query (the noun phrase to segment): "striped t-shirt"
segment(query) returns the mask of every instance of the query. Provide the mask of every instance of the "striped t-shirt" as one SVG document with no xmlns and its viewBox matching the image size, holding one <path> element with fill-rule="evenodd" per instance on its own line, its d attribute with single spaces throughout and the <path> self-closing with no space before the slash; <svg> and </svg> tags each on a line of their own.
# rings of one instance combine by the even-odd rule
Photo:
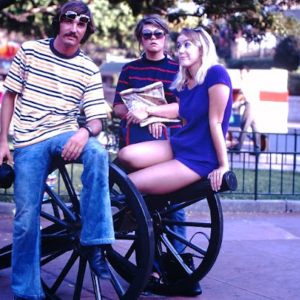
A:
<svg viewBox="0 0 300 300">
<path fill-rule="evenodd" d="M 168 103 L 176 102 L 176 98 L 170 90 L 169 88 L 174 79 L 175 76 L 178 72 L 179 67 L 178 63 L 168 58 L 166 54 L 162 60 L 155 61 L 147 59 L 145 55 L 143 55 L 142 58 L 135 60 L 124 65 L 121 72 L 116 89 L 116 93 L 114 101 L 114 106 L 125 103 L 121 100 L 120 92 L 130 88 L 140 88 L 158 81 L 162 82 L 164 86 L 165 97 Z"/>
<path fill-rule="evenodd" d="M 148 60 L 145 54 L 140 58 L 128 63 L 123 66 L 122 71 L 119 77 L 114 100 L 114 107 L 124 103 L 120 95 L 121 91 L 131 88 L 139 88 L 144 87 L 155 82 L 163 82 L 165 97 L 168 103 L 176 103 L 177 101 L 175 97 L 169 88 L 179 70 L 179 64 L 166 56 L 162 59 L 157 61 Z M 119 131 L 120 148 L 131 143 L 129 136 L 138 130 L 139 137 L 139 141 L 143 141 L 151 139 L 155 139 L 149 133 L 148 127 L 141 127 L 137 124 L 132 124 L 127 127 L 127 120 L 123 119 L 120 123 L 120 133 Z M 170 128 L 169 132 L 172 136 L 182 125 L 178 123 L 167 123 L 166 125 Z"/>
<path fill-rule="evenodd" d="M 14 116 L 14 146 L 17 148 L 34 144 L 64 132 L 78 130 L 78 125 L 77 120 L 79 113 L 79 106 L 81 102 L 86 116 L 87 121 L 99 118 L 107 118 L 101 75 L 98 68 L 84 52 L 79 49 L 73 56 L 65 56 L 57 52 L 53 45 L 54 39 L 45 39 L 43 40 L 25 42 L 20 48 L 13 61 L 9 72 L 4 84 L 5 88 L 12 92 L 17 93 Z"/>
</svg>

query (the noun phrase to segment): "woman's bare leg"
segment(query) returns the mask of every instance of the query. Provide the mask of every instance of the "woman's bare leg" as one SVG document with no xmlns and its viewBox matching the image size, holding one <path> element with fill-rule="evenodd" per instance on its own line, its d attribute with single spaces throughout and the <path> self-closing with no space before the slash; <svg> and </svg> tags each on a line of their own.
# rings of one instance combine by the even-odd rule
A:
<svg viewBox="0 0 300 300">
<path fill-rule="evenodd" d="M 118 154 L 118 158 L 124 167 L 129 171 L 137 170 L 166 161 L 173 159 L 173 152 L 170 145 L 169 141 L 163 140 L 157 141 L 149 141 L 131 145 L 127 146 L 120 150 Z"/>
<path fill-rule="evenodd" d="M 140 192 L 150 194 L 165 194 L 179 189 L 201 179 L 201 176 L 177 160 L 173 159 L 173 153 L 169 141 L 149 141 L 128 146 L 120 150 L 118 157 L 124 167 L 129 171 L 138 170 L 128 175 Z"/>
<path fill-rule="evenodd" d="M 141 193 L 152 194 L 164 194 L 175 191 L 201 179 L 201 176 L 186 166 L 176 159 L 171 160 L 154 165 L 148 167 L 134 172 L 128 175 L 133 182 Z"/>
</svg>

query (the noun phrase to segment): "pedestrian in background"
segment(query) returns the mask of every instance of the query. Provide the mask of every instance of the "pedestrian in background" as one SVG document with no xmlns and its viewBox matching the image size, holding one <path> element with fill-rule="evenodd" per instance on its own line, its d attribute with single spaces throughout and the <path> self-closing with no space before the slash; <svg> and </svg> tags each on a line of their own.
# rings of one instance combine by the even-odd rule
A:
<svg viewBox="0 0 300 300">
<path fill-rule="evenodd" d="M 240 75 L 242 83 L 241 84 L 241 88 L 239 97 L 241 98 L 236 102 L 240 106 L 244 107 L 244 111 L 241 120 L 241 132 L 238 139 L 238 144 L 233 147 L 234 150 L 240 151 L 247 136 L 249 127 L 251 127 L 252 131 L 252 137 L 254 145 L 253 147 L 254 153 L 260 153 L 260 135 L 257 124 L 256 116 L 260 99 L 259 91 L 256 86 L 252 85 L 249 79 L 250 72 L 248 66 L 243 66 L 240 70 Z"/>
</svg>

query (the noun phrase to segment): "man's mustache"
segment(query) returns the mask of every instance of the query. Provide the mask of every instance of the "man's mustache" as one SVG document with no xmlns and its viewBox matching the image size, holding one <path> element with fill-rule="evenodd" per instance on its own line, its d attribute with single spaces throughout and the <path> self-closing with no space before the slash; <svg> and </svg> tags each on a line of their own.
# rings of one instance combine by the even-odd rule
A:
<svg viewBox="0 0 300 300">
<path fill-rule="evenodd" d="M 78 37 L 75 33 L 70 32 L 70 33 L 65 34 L 65 36 L 71 36 L 75 38 L 79 38 Z"/>
</svg>

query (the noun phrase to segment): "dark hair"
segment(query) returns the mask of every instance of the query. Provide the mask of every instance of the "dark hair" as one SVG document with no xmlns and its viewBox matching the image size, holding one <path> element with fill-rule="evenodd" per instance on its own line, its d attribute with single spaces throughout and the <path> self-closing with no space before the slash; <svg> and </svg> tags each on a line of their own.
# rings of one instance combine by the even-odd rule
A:
<svg viewBox="0 0 300 300">
<path fill-rule="evenodd" d="M 168 51 L 169 43 L 169 29 L 167 24 L 166 21 L 156 14 L 150 14 L 152 15 L 145 16 L 138 22 L 134 31 L 134 36 L 137 40 L 139 44 L 139 48 L 142 52 L 141 48 L 142 42 L 142 34 L 143 26 L 147 24 L 148 25 L 152 25 L 157 27 L 164 31 L 166 38 L 164 47 L 166 52 Z"/>
<path fill-rule="evenodd" d="M 135 38 L 137 39 L 139 43 L 141 43 L 143 26 L 147 24 L 153 25 L 156 26 L 164 31 L 165 35 L 169 35 L 169 29 L 167 24 L 159 15 L 155 14 L 153 14 L 143 17 L 137 24 L 134 33 Z"/>
<path fill-rule="evenodd" d="M 93 34 L 96 30 L 92 16 L 90 11 L 86 4 L 80 1 L 70 1 L 72 2 L 68 2 L 63 5 L 62 6 L 54 17 L 52 23 L 52 27 L 55 37 L 59 34 L 60 28 L 60 17 L 68 11 L 73 11 L 77 13 L 78 14 L 84 14 L 90 17 L 90 21 L 87 26 L 86 32 L 84 36 L 80 42 L 80 44 L 84 44 L 87 41 L 91 34 Z"/>
</svg>

